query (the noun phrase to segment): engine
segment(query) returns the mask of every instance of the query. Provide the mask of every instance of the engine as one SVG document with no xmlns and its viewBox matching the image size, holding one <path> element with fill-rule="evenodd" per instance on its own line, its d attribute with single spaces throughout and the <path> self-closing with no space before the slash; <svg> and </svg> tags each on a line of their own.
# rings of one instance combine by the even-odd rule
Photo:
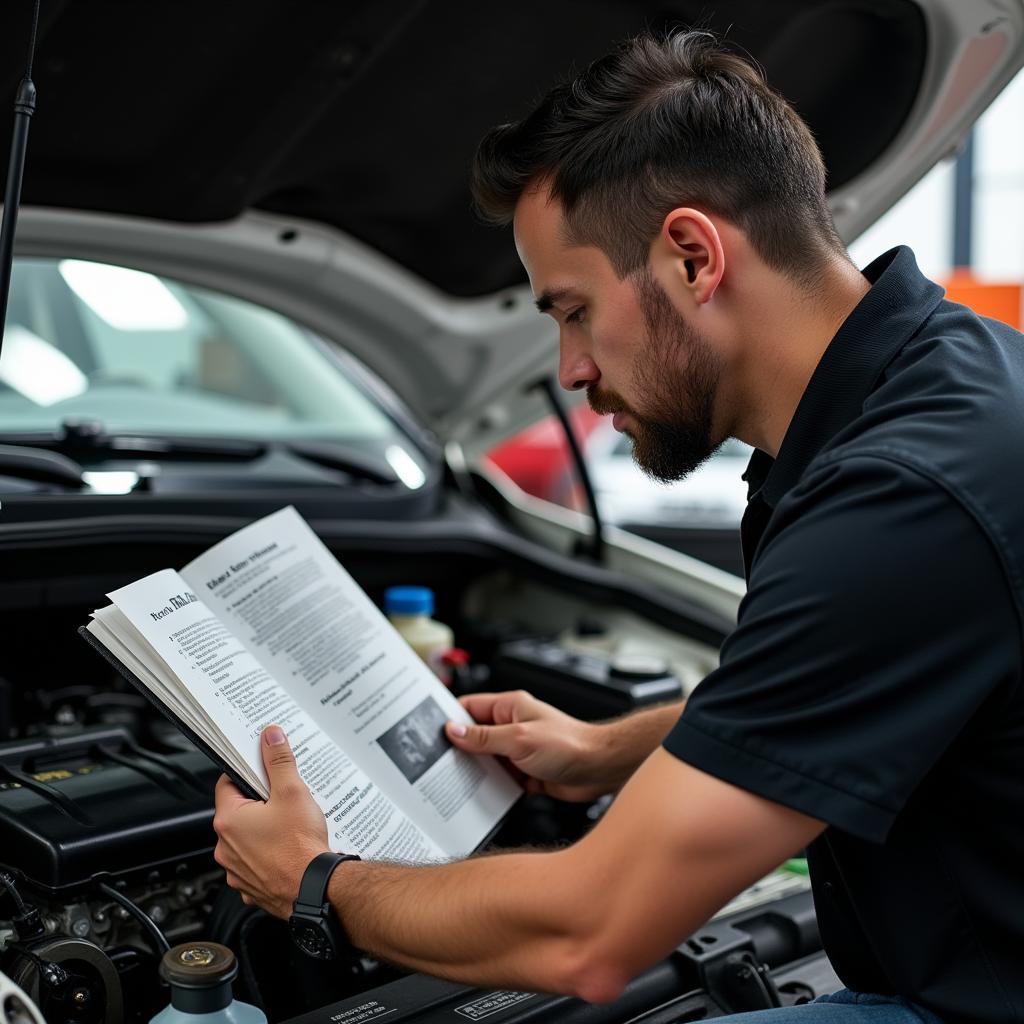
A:
<svg viewBox="0 0 1024 1024">
<path fill-rule="evenodd" d="M 0 970 L 36 1002 L 48 1023 L 145 1022 L 167 1003 L 167 991 L 157 979 L 157 966 L 165 946 L 200 938 L 225 942 L 237 951 L 241 970 L 235 992 L 270 1009 L 278 1019 L 347 995 L 364 985 L 394 977 L 394 971 L 366 962 L 346 973 L 319 971 L 314 963 L 300 963 L 281 922 L 246 906 L 224 885 L 223 872 L 213 860 L 212 794 L 220 770 L 156 715 L 140 697 L 115 687 L 46 695 L 45 717 L 23 730 L 27 735 L 0 744 Z M 282 967 L 305 980 L 300 996 L 282 982 Z"/>
<path fill-rule="evenodd" d="M 36 1000 L 48 1020 L 100 1021 L 120 1018 L 137 979 L 142 980 L 159 951 L 159 936 L 184 940 L 203 932 L 222 880 L 211 857 L 211 790 L 217 776 L 216 767 L 197 752 L 148 738 L 142 746 L 125 724 L 76 726 L 67 705 L 61 705 L 65 721 L 42 735 L 0 743 L 0 968 Z M 140 1017 L 152 1007 L 152 1000 L 130 1000 Z"/>
<path fill-rule="evenodd" d="M 0 727 L 9 738 L 0 743 L 0 970 L 36 1002 L 49 1024 L 143 1024 L 167 1003 L 168 995 L 156 971 L 165 946 L 198 939 L 224 943 L 235 952 L 239 966 L 235 996 L 261 1006 L 272 1021 L 285 1019 L 398 979 L 400 972 L 354 953 L 345 971 L 309 960 L 295 948 L 283 923 L 243 903 L 224 883 L 223 872 L 213 860 L 213 791 L 220 770 L 136 693 L 120 681 L 105 677 L 90 685 L 33 690 L 0 682 Z M 594 822 L 594 812 L 537 798 L 508 818 L 499 841 L 504 845 L 572 841 Z M 518 677 L 510 668 L 507 685 L 518 685 Z"/>
</svg>

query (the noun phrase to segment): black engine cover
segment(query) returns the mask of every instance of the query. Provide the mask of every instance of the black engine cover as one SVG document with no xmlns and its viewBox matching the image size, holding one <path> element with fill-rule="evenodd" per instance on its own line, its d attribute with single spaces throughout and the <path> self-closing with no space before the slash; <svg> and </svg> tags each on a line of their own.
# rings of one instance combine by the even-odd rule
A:
<svg viewBox="0 0 1024 1024">
<path fill-rule="evenodd" d="M 21 740 L 0 744 L 0 864 L 17 870 L 36 887 L 55 893 L 74 890 L 98 875 L 118 875 L 156 868 L 162 864 L 199 854 L 208 855 L 216 840 L 212 828 L 214 786 L 221 770 L 195 749 L 159 753 L 139 747 L 124 728 L 101 728 L 59 738 Z"/>
</svg>

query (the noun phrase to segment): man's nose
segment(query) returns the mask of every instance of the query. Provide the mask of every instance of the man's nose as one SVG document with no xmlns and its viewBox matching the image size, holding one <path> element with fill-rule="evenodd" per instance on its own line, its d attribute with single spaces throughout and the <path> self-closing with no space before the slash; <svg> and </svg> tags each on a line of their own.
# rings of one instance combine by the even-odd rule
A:
<svg viewBox="0 0 1024 1024">
<path fill-rule="evenodd" d="M 570 391 L 581 390 L 589 385 L 597 383 L 600 377 L 600 371 L 589 354 L 578 347 L 566 342 L 563 338 L 560 342 L 560 353 L 558 379 L 562 388 Z"/>
</svg>

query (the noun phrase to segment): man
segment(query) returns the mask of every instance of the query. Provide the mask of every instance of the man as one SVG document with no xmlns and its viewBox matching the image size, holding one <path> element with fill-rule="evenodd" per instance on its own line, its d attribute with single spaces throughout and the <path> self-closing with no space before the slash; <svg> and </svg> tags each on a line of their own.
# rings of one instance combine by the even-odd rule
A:
<svg viewBox="0 0 1024 1024">
<path fill-rule="evenodd" d="M 530 788 L 571 800 L 620 791 L 603 820 L 578 844 L 556 852 L 503 854 L 430 868 L 346 862 L 331 877 L 329 896 L 354 944 L 414 969 L 484 986 L 569 992 L 594 1002 L 613 1000 L 632 976 L 668 953 L 734 894 L 807 846 L 824 946 L 850 991 L 808 1006 L 739 1016 L 737 1022 L 1024 1021 L 1024 703 L 1020 686 L 1024 516 L 1009 463 L 1024 443 L 1024 338 L 943 300 L 941 289 L 921 276 L 908 249 L 887 253 L 862 274 L 850 263 L 827 211 L 822 160 L 808 129 L 751 67 L 700 32 L 633 40 L 551 95 L 525 121 L 493 130 L 480 147 L 473 179 L 477 204 L 493 221 L 510 222 L 540 310 L 560 324 L 560 380 L 631 436 L 638 464 L 665 481 L 686 474 L 731 435 L 755 445 L 743 538 L 749 588 L 718 668 L 681 708 L 662 708 L 602 726 L 580 724 L 524 695 L 479 695 L 465 702 L 478 727 L 448 727 L 451 741 L 466 750 L 504 755 L 530 778 Z M 306 864 L 325 847 L 325 822 L 300 781 L 282 731 L 272 726 L 263 737 L 272 795 L 266 804 L 247 801 L 224 779 L 218 788 L 217 855 L 232 886 L 274 914 L 287 915 Z"/>
</svg>

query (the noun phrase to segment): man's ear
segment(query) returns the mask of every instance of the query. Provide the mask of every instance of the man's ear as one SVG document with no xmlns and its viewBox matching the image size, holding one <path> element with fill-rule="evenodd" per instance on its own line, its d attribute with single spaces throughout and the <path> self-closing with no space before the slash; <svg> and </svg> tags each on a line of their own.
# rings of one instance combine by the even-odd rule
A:
<svg viewBox="0 0 1024 1024">
<path fill-rule="evenodd" d="M 701 211 L 691 208 L 676 208 L 665 217 L 658 237 L 655 242 L 656 257 L 668 262 L 671 273 L 678 277 L 677 283 L 688 292 L 696 303 L 704 304 L 714 296 L 724 274 L 725 260 L 722 242 L 715 224 Z"/>
</svg>

